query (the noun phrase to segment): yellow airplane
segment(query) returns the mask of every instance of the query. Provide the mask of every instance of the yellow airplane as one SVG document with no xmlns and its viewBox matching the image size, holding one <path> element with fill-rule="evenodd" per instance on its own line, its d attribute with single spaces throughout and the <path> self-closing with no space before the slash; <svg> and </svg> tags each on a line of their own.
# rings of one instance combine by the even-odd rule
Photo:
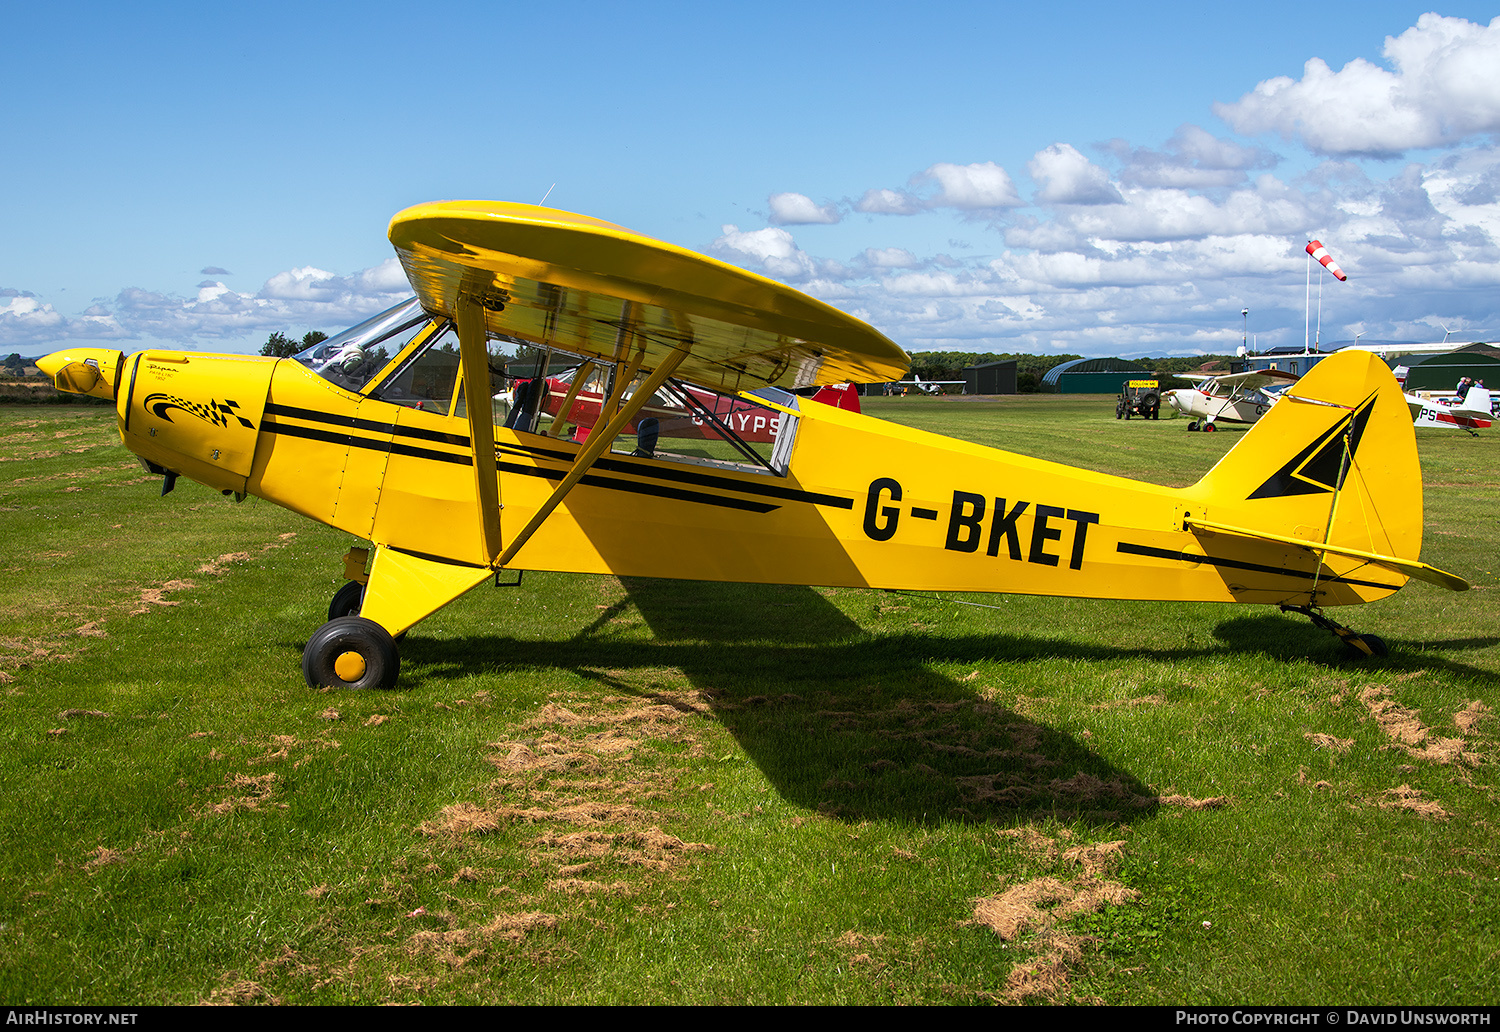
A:
<svg viewBox="0 0 1500 1032">
<path fill-rule="evenodd" d="M 910 366 L 905 352 L 864 323 L 776 282 L 594 218 L 517 204 L 463 201 L 421 205 L 396 214 L 388 231 L 417 297 L 291 359 L 158 351 L 66 350 L 39 362 L 62 390 L 115 399 L 121 438 L 169 488 L 180 474 L 239 498 L 254 494 L 372 543 L 345 556 L 347 581 L 304 650 L 303 671 L 310 686 L 391 687 L 398 677 L 398 636 L 461 594 L 504 571 L 542 570 L 697 580 L 1269 604 L 1304 613 L 1362 653 L 1385 653 L 1380 639 L 1335 625 L 1321 610 L 1384 598 L 1414 576 L 1459 591 L 1467 582 L 1421 563 L 1421 487 L 1411 416 L 1390 370 L 1370 353 L 1340 353 L 1320 363 L 1200 482 L 1184 489 L 1163 488 L 958 441 L 800 399 L 791 391 L 820 383 L 896 381 Z M 539 405 L 521 385 L 571 366 L 571 395 L 557 405 Z M 580 424 L 573 393 L 586 384 L 606 399 Z M 693 411 L 660 420 L 641 415 L 664 396 Z M 772 430 L 751 443 L 736 435 L 759 419 Z M 703 404 L 704 391 L 723 393 L 723 404 Z"/>
</svg>

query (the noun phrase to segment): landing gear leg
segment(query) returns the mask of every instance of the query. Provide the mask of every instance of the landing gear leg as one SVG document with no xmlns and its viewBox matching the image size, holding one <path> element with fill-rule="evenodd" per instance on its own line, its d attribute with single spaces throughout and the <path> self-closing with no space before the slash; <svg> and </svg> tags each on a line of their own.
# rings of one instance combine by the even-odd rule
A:
<svg viewBox="0 0 1500 1032">
<path fill-rule="evenodd" d="M 1389 653 L 1387 645 L 1379 636 L 1371 634 L 1361 635 L 1323 615 L 1310 606 L 1291 606 L 1283 605 L 1279 608 L 1284 612 L 1293 612 L 1306 616 L 1318 627 L 1328 631 L 1343 642 L 1346 647 L 1359 658 L 1370 657 L 1386 657 Z"/>
</svg>

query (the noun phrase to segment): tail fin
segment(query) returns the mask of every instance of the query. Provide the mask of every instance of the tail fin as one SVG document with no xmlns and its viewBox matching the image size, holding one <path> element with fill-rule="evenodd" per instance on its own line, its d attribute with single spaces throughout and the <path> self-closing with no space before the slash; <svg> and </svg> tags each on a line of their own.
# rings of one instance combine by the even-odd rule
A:
<svg viewBox="0 0 1500 1032">
<path fill-rule="evenodd" d="M 812 400 L 838 408 L 857 413 L 861 412 L 858 389 L 851 383 L 824 385 L 813 396 Z"/>
<path fill-rule="evenodd" d="M 1190 504 L 1183 525 L 1200 533 L 1227 533 L 1304 546 L 1320 555 L 1331 576 L 1302 604 L 1315 605 L 1351 604 L 1380 598 L 1399 588 L 1404 577 L 1420 576 L 1459 590 L 1467 583 L 1419 563 L 1422 535 L 1422 486 L 1411 415 L 1397 382 L 1383 362 L 1371 353 L 1348 351 L 1323 360 L 1283 395 L 1232 451 L 1182 497 Z"/>
<path fill-rule="evenodd" d="M 1492 416 L 1492 403 L 1489 389 L 1475 386 L 1470 388 L 1461 404 L 1454 407 L 1453 411 L 1455 415 L 1462 415 L 1486 420 L 1490 420 Z"/>
</svg>

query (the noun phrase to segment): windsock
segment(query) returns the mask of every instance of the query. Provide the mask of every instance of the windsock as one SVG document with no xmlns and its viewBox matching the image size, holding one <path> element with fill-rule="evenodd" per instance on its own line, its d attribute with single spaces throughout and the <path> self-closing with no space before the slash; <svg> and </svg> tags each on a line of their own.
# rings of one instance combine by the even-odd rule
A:
<svg viewBox="0 0 1500 1032">
<path fill-rule="evenodd" d="M 1319 240 L 1313 240 L 1308 242 L 1305 249 L 1307 253 L 1317 260 L 1340 281 L 1347 281 L 1347 276 L 1333 260 L 1329 253 Z"/>
</svg>

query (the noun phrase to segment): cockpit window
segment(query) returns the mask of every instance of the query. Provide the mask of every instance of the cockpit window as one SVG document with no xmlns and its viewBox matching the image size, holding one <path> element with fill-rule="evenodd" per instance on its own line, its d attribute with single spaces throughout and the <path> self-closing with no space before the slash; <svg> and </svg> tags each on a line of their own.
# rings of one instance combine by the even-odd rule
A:
<svg viewBox="0 0 1500 1032">
<path fill-rule="evenodd" d="M 357 393 L 432 320 L 422 309 L 418 299 L 414 297 L 403 303 L 294 355 L 295 359 L 334 384 Z"/>
<path fill-rule="evenodd" d="M 785 475 L 796 433 L 798 398 L 773 388 L 761 394 L 765 400 L 793 411 L 788 413 L 743 396 L 728 395 L 669 378 L 611 443 L 612 452 L 670 462 Z M 506 427 L 582 442 L 609 423 L 615 412 L 638 393 L 647 376 L 638 374 L 622 385 L 615 378 L 629 373 L 595 358 L 573 367 L 515 379 L 515 385 L 504 397 L 509 406 Z M 534 369 L 546 369 L 545 364 L 526 362 Z"/>
</svg>

